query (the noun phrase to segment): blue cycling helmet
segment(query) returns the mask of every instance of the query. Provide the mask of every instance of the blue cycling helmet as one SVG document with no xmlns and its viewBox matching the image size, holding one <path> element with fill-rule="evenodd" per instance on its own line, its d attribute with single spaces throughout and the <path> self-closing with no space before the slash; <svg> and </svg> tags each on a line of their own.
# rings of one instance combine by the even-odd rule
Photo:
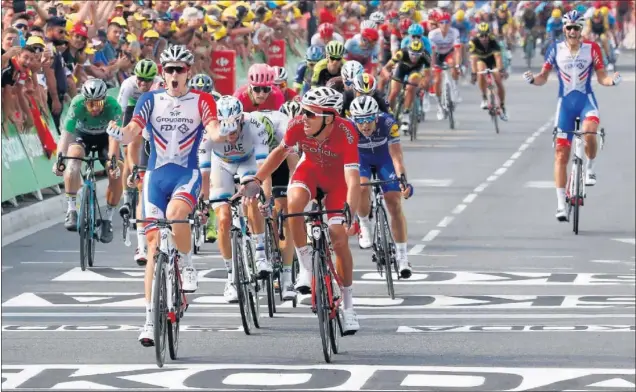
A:
<svg viewBox="0 0 636 392">
<path fill-rule="evenodd" d="M 575 10 L 572 10 L 565 14 L 562 19 L 564 26 L 572 25 L 576 25 L 580 27 L 581 28 L 583 28 L 584 24 L 584 15 Z"/>
<path fill-rule="evenodd" d="M 424 29 L 420 24 L 414 23 L 408 29 L 408 35 L 414 36 L 412 35 L 423 36 L 424 34 Z"/>
<path fill-rule="evenodd" d="M 323 47 L 314 45 L 309 47 L 308 47 L 306 51 L 306 60 L 310 62 L 317 62 L 321 60 L 325 57 L 325 53 Z"/>
</svg>

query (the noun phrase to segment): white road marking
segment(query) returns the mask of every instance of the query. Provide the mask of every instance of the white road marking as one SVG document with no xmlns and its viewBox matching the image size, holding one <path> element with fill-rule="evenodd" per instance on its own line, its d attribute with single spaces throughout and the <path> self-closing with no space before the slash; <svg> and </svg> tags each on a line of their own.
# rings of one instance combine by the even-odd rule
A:
<svg viewBox="0 0 636 392">
<path fill-rule="evenodd" d="M 554 189 L 555 187 L 554 181 L 530 181 L 525 183 L 524 187 L 527 188 L 550 189 Z"/>
<path fill-rule="evenodd" d="M 421 244 L 417 244 L 411 248 L 407 254 L 410 255 L 416 255 L 420 253 L 424 249 L 426 245 Z"/>
<path fill-rule="evenodd" d="M 439 227 L 443 228 L 447 226 L 453 221 L 454 217 L 450 216 L 445 216 L 437 225 L 437 227 Z"/>
<path fill-rule="evenodd" d="M 634 245 L 636 244 L 636 239 L 634 238 L 615 238 L 612 240 Z"/>
<path fill-rule="evenodd" d="M 424 326 L 399 326 L 395 333 L 466 333 L 475 332 L 480 333 L 523 332 L 603 332 L 618 333 L 623 332 L 634 333 L 636 326 L 630 325 L 428 325 Z"/>
<path fill-rule="evenodd" d="M 508 170 L 507 167 L 501 167 L 495 171 L 494 174 L 498 176 L 501 176 L 503 174 Z"/>
<path fill-rule="evenodd" d="M 476 199 L 477 195 L 478 194 L 472 193 L 468 195 L 463 199 L 462 203 L 468 204 L 472 202 Z"/>
<path fill-rule="evenodd" d="M 521 156 L 521 152 L 517 151 L 518 152 L 513 153 L 510 158 L 511 160 L 515 160 L 519 158 Z"/>
<path fill-rule="evenodd" d="M 440 232 L 440 230 L 430 230 L 424 238 L 422 238 L 422 241 L 425 242 L 429 242 L 433 240 Z"/>
<path fill-rule="evenodd" d="M 476 193 L 480 193 L 485 190 L 488 186 L 489 185 L 486 181 L 475 188 L 473 192 Z"/>
<path fill-rule="evenodd" d="M 505 162 L 502 166 L 502 167 L 507 168 L 513 165 L 511 164 L 514 164 L 514 159 L 509 159 L 509 160 Z"/>
<path fill-rule="evenodd" d="M 467 206 L 464 204 L 459 204 L 453 209 L 452 213 L 455 214 L 460 214 Z"/>
<path fill-rule="evenodd" d="M 493 175 L 489 176 L 486 180 L 486 181 L 491 182 L 492 182 L 499 178 L 498 177 L 497 175 Z"/>
</svg>

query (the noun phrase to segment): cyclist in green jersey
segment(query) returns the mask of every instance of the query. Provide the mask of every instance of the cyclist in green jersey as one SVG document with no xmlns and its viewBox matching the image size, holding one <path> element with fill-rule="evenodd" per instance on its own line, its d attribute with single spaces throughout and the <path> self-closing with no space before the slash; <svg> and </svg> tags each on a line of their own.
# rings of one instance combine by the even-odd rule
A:
<svg viewBox="0 0 636 392">
<path fill-rule="evenodd" d="M 137 63 L 131 76 L 122 82 L 117 100 L 121 108 L 125 110 L 123 118 L 123 126 L 127 125 L 132 118 L 135 106 L 142 94 L 164 87 L 164 81 L 158 74 L 158 68 L 154 60 L 142 59 Z M 150 150 L 149 143 L 139 135 L 130 143 L 124 146 L 125 163 L 122 177 L 123 187 L 127 189 L 124 193 L 124 202 L 119 211 L 120 215 L 131 215 L 132 208 L 136 208 L 137 217 L 142 217 L 141 199 L 143 181 L 137 181 L 136 184 L 139 194 L 137 206 L 131 206 L 130 195 L 132 190 L 127 181 L 134 165 L 147 166 Z M 138 265 L 145 266 L 147 249 L 146 238 L 142 225 L 138 223 L 137 232 L 137 247 L 134 258 Z M 141 179 L 145 170 L 141 170 L 140 177 Z"/>
<path fill-rule="evenodd" d="M 119 143 L 107 135 L 106 130 L 110 121 L 115 121 L 121 125 L 122 110 L 115 98 L 107 95 L 107 85 L 100 79 L 89 79 L 83 85 L 81 91 L 72 101 L 68 110 L 63 127 L 65 131 L 62 136 L 58 148 L 58 153 L 71 157 L 81 158 L 93 151 L 97 151 L 102 166 L 107 167 L 106 163 L 113 155 L 121 159 Z M 113 237 L 112 226 L 112 216 L 122 194 L 122 184 L 120 177 L 122 165 L 120 161 L 116 170 L 108 169 L 109 184 L 106 193 L 107 208 L 106 213 L 102 216 L 100 240 L 104 243 L 110 243 Z M 76 160 L 69 160 L 64 178 L 68 207 L 65 219 L 65 228 L 70 231 L 76 231 L 77 222 L 76 195 L 81 185 L 81 179 L 80 174 L 81 162 Z M 57 164 L 53 164 L 53 172 L 60 177 L 63 173 L 57 170 Z"/>
</svg>

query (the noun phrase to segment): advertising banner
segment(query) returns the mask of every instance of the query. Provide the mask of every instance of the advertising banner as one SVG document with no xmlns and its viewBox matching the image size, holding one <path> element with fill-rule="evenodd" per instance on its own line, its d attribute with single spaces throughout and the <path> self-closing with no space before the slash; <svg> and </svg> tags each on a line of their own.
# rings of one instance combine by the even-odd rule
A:
<svg viewBox="0 0 636 392">
<path fill-rule="evenodd" d="M 274 66 L 285 67 L 286 61 L 286 42 L 283 40 L 276 40 L 272 41 L 271 45 L 268 50 L 267 61 L 270 66 Z"/>
<path fill-rule="evenodd" d="M 223 95 L 232 95 L 236 88 L 236 51 L 212 51 L 210 69 L 216 76 L 214 80 L 215 84 L 215 90 Z"/>
</svg>

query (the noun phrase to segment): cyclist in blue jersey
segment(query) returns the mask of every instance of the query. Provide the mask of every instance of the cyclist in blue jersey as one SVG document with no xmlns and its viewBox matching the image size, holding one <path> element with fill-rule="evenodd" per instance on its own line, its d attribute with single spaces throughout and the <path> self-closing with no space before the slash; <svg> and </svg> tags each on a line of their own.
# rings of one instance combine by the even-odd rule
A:
<svg viewBox="0 0 636 392">
<path fill-rule="evenodd" d="M 432 46 L 427 36 L 425 36 L 424 28 L 420 24 L 412 23 L 407 32 L 409 34 L 401 40 L 400 49 L 408 49 L 409 45 L 412 40 L 417 40 L 421 41 L 424 47 L 424 50 L 430 54 L 432 53 Z"/>
<path fill-rule="evenodd" d="M 195 56 L 183 45 L 173 45 L 164 50 L 160 57 L 166 88 L 145 93 L 138 99 L 131 123 L 122 128 L 111 122 L 106 132 L 116 140 L 127 143 L 140 134 L 150 143 L 150 155 L 144 181 L 143 203 L 145 219 L 157 219 L 184 220 L 194 211 L 201 189 L 201 175 L 198 165 L 198 150 L 203 138 L 213 138 L 219 131 L 216 103 L 210 94 L 188 89 L 188 82 Z M 151 307 L 151 296 L 154 273 L 154 255 L 159 244 L 158 227 L 151 222 L 145 228 L 148 244 L 148 254 L 144 280 L 146 309 L 146 323 L 138 339 L 144 347 L 154 346 L 154 336 L 153 311 L 162 311 Z M 174 224 L 172 228 L 174 246 L 182 255 L 183 292 L 194 292 L 197 288 L 197 275 L 192 263 L 190 252 L 192 247 L 191 229 L 189 224 Z"/>
<path fill-rule="evenodd" d="M 313 69 L 316 63 L 325 58 L 325 54 L 324 47 L 314 45 L 307 48 L 306 55 L 306 60 L 300 63 L 298 66 L 294 82 L 294 89 L 299 93 L 303 94 L 311 88 L 311 79 L 313 75 Z"/>
<path fill-rule="evenodd" d="M 370 179 L 373 166 L 379 179 L 385 181 L 396 179 L 400 180 L 393 183 L 385 184 L 382 187 L 388 212 L 391 217 L 391 227 L 396 247 L 396 259 L 401 277 L 407 280 L 411 275 L 411 267 L 408 261 L 407 250 L 407 230 L 406 221 L 402 208 L 401 197 L 408 198 L 413 195 L 413 187 L 407 183 L 402 148 L 400 143 L 398 126 L 392 115 L 385 113 L 380 113 L 378 104 L 373 97 L 361 96 L 354 99 L 350 108 L 350 117 L 351 121 L 358 131 L 358 146 L 360 166 L 360 183 L 367 183 Z M 374 225 L 369 218 L 370 210 L 370 187 L 361 187 L 361 194 L 359 207 L 357 213 L 360 218 L 361 233 L 359 239 L 359 244 L 362 249 L 370 248 L 372 244 L 372 234 Z"/>
<path fill-rule="evenodd" d="M 548 47 L 552 44 L 562 39 L 563 33 L 562 11 L 556 7 L 552 12 L 551 16 L 548 20 L 546 26 L 546 31 L 547 39 L 544 41 L 541 53 L 544 55 Z"/>
</svg>

